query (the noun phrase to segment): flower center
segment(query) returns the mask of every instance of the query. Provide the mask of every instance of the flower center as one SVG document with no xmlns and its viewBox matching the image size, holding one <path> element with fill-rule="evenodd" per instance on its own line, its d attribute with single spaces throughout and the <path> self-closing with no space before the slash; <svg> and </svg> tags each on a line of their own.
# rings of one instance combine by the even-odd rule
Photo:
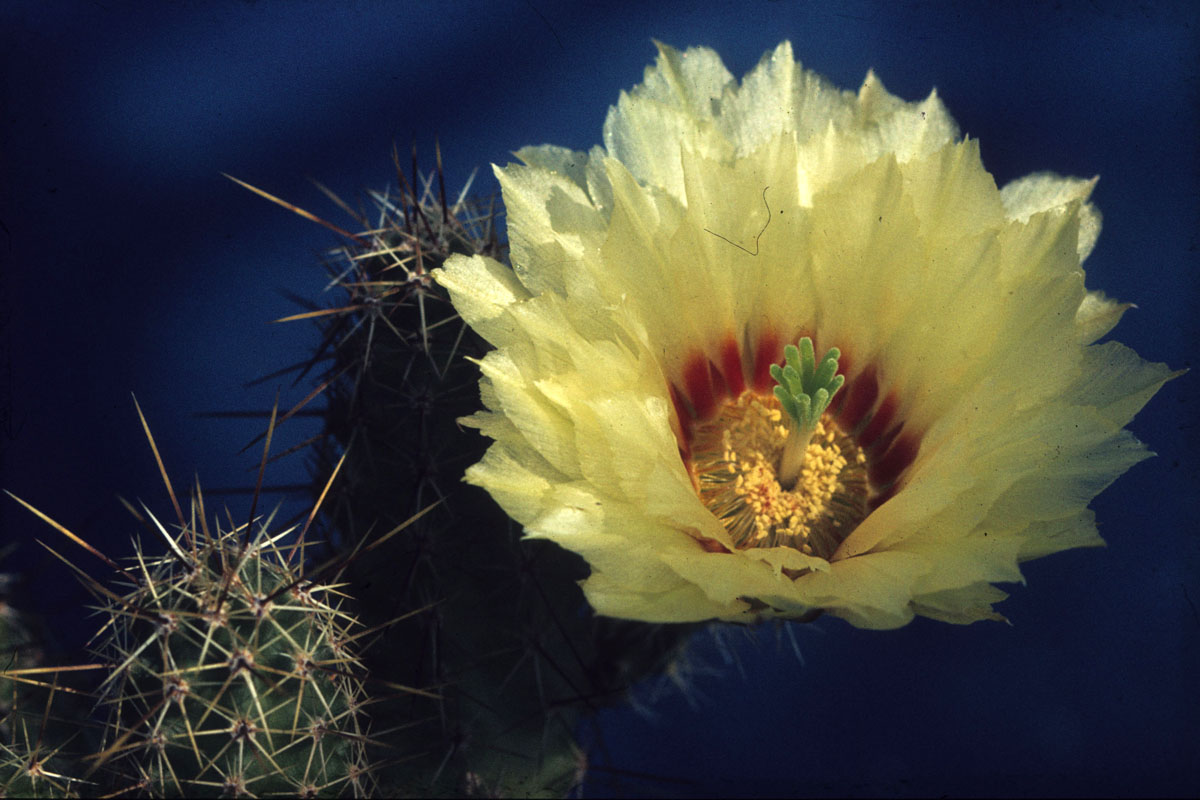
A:
<svg viewBox="0 0 1200 800">
<path fill-rule="evenodd" d="M 747 391 L 727 402 L 714 419 L 696 425 L 692 445 L 692 468 L 702 502 L 724 524 L 737 548 L 789 546 L 811 555 L 827 558 L 869 512 L 867 460 L 863 450 L 826 413 L 817 420 L 805 447 L 798 477 L 781 483 L 780 472 L 786 453 L 790 430 L 785 409 L 778 398 Z"/>
</svg>

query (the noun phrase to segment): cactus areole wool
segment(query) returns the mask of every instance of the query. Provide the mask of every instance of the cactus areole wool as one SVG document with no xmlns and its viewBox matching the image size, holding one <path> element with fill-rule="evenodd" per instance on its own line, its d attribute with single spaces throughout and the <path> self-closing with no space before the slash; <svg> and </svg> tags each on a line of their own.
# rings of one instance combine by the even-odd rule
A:
<svg viewBox="0 0 1200 800">
<path fill-rule="evenodd" d="M 1128 307 L 1085 287 L 1082 265 L 1099 236 L 1100 216 L 1088 200 L 1095 181 L 1038 173 L 999 188 L 981 163 L 977 142 L 963 137 L 935 93 L 915 104 L 897 99 L 870 73 L 857 93 L 840 90 L 798 64 L 784 42 L 737 82 L 711 50 L 659 48 L 658 60 L 607 115 L 602 146 L 583 153 L 551 146 L 524 148 L 519 163 L 496 169 L 505 199 L 512 267 L 484 257 L 453 256 L 435 274 L 464 320 L 496 347 L 480 361 L 483 411 L 464 420 L 494 441 L 482 461 L 467 470 L 466 481 L 484 487 L 531 537 L 550 539 L 584 557 L 592 568 L 583 591 L 601 614 L 647 621 L 806 619 L 822 611 L 869 629 L 901 626 L 918 614 L 954 623 L 1002 618 L 991 605 L 1007 596 L 993 584 L 1022 580 L 1018 563 L 1069 548 L 1100 544 L 1088 501 L 1148 452 L 1123 427 L 1172 373 L 1115 342 L 1098 343 Z"/>
</svg>

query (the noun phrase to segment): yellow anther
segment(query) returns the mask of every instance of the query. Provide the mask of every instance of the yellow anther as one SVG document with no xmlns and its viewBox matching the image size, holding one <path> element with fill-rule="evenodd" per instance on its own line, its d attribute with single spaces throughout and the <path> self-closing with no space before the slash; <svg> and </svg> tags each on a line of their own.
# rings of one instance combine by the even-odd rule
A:
<svg viewBox="0 0 1200 800">
<path fill-rule="evenodd" d="M 702 501 L 725 525 L 737 547 L 793 546 L 808 553 L 828 557 L 866 511 L 865 457 L 852 441 L 824 419 L 817 420 L 805 454 L 804 464 L 788 489 L 781 484 L 777 466 L 790 436 L 777 398 L 748 393 L 727 405 L 716 419 L 698 427 L 694 444 L 693 470 Z"/>
</svg>

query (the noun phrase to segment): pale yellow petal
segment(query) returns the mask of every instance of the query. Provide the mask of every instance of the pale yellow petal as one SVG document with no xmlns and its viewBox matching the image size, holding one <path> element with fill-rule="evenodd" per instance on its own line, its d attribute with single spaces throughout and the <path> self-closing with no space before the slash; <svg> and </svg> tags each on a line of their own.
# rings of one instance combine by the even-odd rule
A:
<svg viewBox="0 0 1200 800">
<path fill-rule="evenodd" d="M 824 608 L 858 627 L 880 629 L 899 627 L 912 620 L 912 587 L 931 566 L 920 556 L 897 552 L 883 552 L 835 562 L 829 572 L 814 572 L 801 577 L 796 583 L 812 607 Z"/>
<path fill-rule="evenodd" d="M 1089 510 L 1085 509 L 1064 518 L 1042 521 L 1031 524 L 1023 533 L 1019 558 L 1023 561 L 1038 558 L 1068 549 L 1083 547 L 1097 547 L 1105 545 L 1095 526 L 1095 515 Z"/>
<path fill-rule="evenodd" d="M 941 241 L 953 241 L 997 228 L 1004 219 L 1004 207 L 992 176 L 983 168 L 977 139 L 948 144 L 925 156 L 901 162 L 905 193 L 912 201 L 914 212 L 920 221 L 919 234 L 934 243 Z"/>
<path fill-rule="evenodd" d="M 513 153 L 527 166 L 565 176 L 580 188 L 587 190 L 587 169 L 589 158 L 587 153 L 553 145 L 526 146 Z"/>
<path fill-rule="evenodd" d="M 498 404 L 494 410 L 501 412 L 509 419 L 526 442 L 566 476 L 579 477 L 579 468 L 573 445 L 573 436 L 569 422 L 547 398 L 523 377 L 517 365 L 504 349 L 490 352 L 480 363 L 481 372 L 491 382 Z"/>
<path fill-rule="evenodd" d="M 511 164 L 496 174 L 502 188 L 507 214 L 510 251 L 514 271 L 531 292 L 553 291 L 562 294 L 567 291 L 567 276 L 578 272 L 577 265 L 595 253 L 605 236 L 606 217 L 593 204 L 585 188 L 576 183 L 569 173 Z"/>
<path fill-rule="evenodd" d="M 616 107 L 610 110 L 603 127 L 603 140 L 608 153 L 622 162 L 640 183 L 659 187 L 678 200 L 683 200 L 683 185 L 679 153 L 683 145 L 717 158 L 732 156 L 733 148 L 717 129 L 707 107 L 720 93 L 720 88 L 732 78 L 709 49 L 695 48 L 682 55 L 668 47 L 661 47 L 657 66 L 646 69 L 646 82 L 629 93 L 622 92 Z"/>
<path fill-rule="evenodd" d="M 992 605 L 1005 599 L 1008 594 L 987 583 L 977 583 L 961 588 L 947 590 L 933 594 L 925 594 L 913 602 L 913 609 L 917 614 L 937 620 L 954 624 L 967 624 L 985 620 L 1007 622 L 1006 618 L 993 610 Z"/>
<path fill-rule="evenodd" d="M 536 518 L 542 511 L 546 498 L 555 482 L 562 480 L 562 475 L 555 470 L 534 450 L 528 446 L 514 445 L 511 436 L 503 442 L 496 442 L 489 449 L 482 460 L 468 469 L 464 477 L 467 482 L 486 489 L 511 517 L 522 523 Z"/>
<path fill-rule="evenodd" d="M 1109 298 L 1100 290 L 1088 292 L 1076 313 L 1076 320 L 1081 344 L 1091 344 L 1106 334 L 1118 323 L 1126 310 L 1134 306 L 1130 303 L 1121 303 Z"/>
<path fill-rule="evenodd" d="M 469 257 L 456 255 L 446 260 L 442 269 L 434 270 L 433 277 L 449 291 L 456 310 L 464 321 L 490 341 L 496 343 L 503 338 L 508 329 L 498 322 L 498 318 L 513 304 L 528 299 L 531 295 L 520 282 L 510 268 L 490 259 L 480 256 Z"/>
<path fill-rule="evenodd" d="M 1085 348 L 1082 376 L 1071 388 L 1070 395 L 1077 403 L 1093 406 L 1116 426 L 1122 426 L 1128 423 L 1166 381 L 1183 373 L 1171 371 L 1165 364 L 1146 362 L 1130 349 L 1115 341 Z"/>
<path fill-rule="evenodd" d="M 850 124 L 856 111 L 854 94 L 838 88 L 818 74 L 804 69 L 795 61 L 790 43 L 784 42 L 773 51 L 766 53 L 755 68 L 746 75 L 737 91 L 727 90 L 720 100 L 719 124 L 722 131 L 735 146 L 739 156 L 747 155 L 784 132 L 788 132 L 797 140 L 802 142 L 822 133 L 830 122 L 840 126 Z"/>
<path fill-rule="evenodd" d="M 639 620 L 654 623 L 684 623 L 741 616 L 748 605 L 738 600 L 728 604 L 720 604 L 713 601 L 694 584 L 672 575 L 664 576 L 664 580 L 655 583 L 653 591 L 641 591 L 611 578 L 607 573 L 596 571 L 581 584 L 589 602 L 598 614 L 619 618 Z"/>
<path fill-rule="evenodd" d="M 1010 182 L 1000 191 L 1006 212 L 1010 218 L 1024 222 L 1033 214 L 1053 210 L 1067 211 L 1068 206 L 1075 204 L 1079 205 L 1080 225 L 1078 252 L 1080 261 L 1085 260 L 1094 247 L 1101 228 L 1101 217 L 1099 211 L 1091 204 L 1086 202 L 1099 179 L 1095 177 L 1089 180 L 1063 177 L 1050 172 L 1038 172 Z"/>
<path fill-rule="evenodd" d="M 957 125 L 934 90 L 923 102 L 907 103 L 889 94 L 872 71 L 863 83 L 859 93 L 860 107 L 870 151 L 875 158 L 889 152 L 901 163 L 929 154 L 958 139 L 959 133 Z"/>
</svg>

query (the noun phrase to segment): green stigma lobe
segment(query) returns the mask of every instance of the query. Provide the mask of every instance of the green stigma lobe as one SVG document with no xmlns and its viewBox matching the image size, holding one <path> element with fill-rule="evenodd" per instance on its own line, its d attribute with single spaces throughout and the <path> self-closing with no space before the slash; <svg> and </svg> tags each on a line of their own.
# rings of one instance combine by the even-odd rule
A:
<svg viewBox="0 0 1200 800">
<path fill-rule="evenodd" d="M 836 347 L 828 350 L 818 366 L 816 362 L 811 338 L 803 337 L 799 342 L 799 348 L 793 345 L 786 346 L 784 350 L 786 366 L 772 365 L 770 371 L 771 377 L 778 383 L 773 392 L 794 423 L 801 428 L 812 430 L 834 395 L 844 383 L 844 376 L 836 374 L 840 352 Z"/>
<path fill-rule="evenodd" d="M 837 348 L 831 348 L 817 365 L 811 337 L 802 337 L 798 347 L 789 345 L 784 348 L 785 366 L 771 365 L 770 374 L 777 383 L 773 391 L 788 416 L 789 428 L 788 436 L 777 472 L 780 485 L 787 489 L 794 486 L 799 475 L 805 452 L 821 416 L 827 408 L 832 398 L 844 383 L 844 376 L 836 374 L 840 352 Z"/>
</svg>

